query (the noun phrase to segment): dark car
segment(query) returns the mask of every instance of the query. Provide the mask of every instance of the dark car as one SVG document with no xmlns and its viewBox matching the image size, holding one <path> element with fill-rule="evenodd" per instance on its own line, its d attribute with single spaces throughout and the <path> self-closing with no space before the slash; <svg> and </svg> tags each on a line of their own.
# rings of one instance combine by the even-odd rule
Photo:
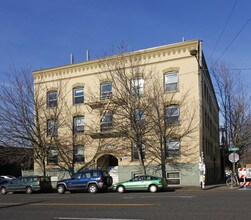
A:
<svg viewBox="0 0 251 220">
<path fill-rule="evenodd" d="M 61 180 L 57 182 L 57 192 L 61 194 L 65 193 L 66 190 L 71 191 L 81 191 L 88 190 L 89 193 L 95 193 L 99 191 L 100 190 L 105 190 L 111 186 L 112 186 L 112 177 L 105 171 L 100 170 L 96 169 L 98 170 L 91 170 L 83 171 L 76 173 L 69 179 Z"/>
<path fill-rule="evenodd" d="M 16 179 L 15 178 L 14 176 L 6 175 L 2 175 L 4 176 L 0 176 L 0 184 L 7 183 L 11 181 L 12 179 Z"/>
<path fill-rule="evenodd" d="M 0 187 L 0 191 L 3 195 L 8 193 L 9 192 L 25 192 L 28 194 L 30 194 L 35 191 L 48 191 L 52 189 L 51 181 L 49 176 L 28 176 L 26 177 L 19 177 L 15 179 L 11 179 L 9 182 L 1 184 Z"/>
</svg>

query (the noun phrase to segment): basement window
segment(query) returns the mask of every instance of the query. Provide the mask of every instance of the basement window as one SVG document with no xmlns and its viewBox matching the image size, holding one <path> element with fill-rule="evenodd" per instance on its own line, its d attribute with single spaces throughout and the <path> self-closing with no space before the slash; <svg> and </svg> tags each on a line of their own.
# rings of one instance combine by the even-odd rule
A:
<svg viewBox="0 0 251 220">
<path fill-rule="evenodd" d="M 170 171 L 166 173 L 167 184 L 170 186 L 179 186 L 181 181 L 180 180 L 180 172 L 178 171 Z"/>
</svg>

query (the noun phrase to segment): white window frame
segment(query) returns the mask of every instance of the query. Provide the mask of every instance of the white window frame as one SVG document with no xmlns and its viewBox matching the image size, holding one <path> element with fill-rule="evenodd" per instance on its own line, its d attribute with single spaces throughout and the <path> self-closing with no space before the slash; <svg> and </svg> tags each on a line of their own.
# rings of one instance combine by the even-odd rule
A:
<svg viewBox="0 0 251 220">
<path fill-rule="evenodd" d="M 75 133 L 79 133 L 84 132 L 85 123 L 84 118 L 84 116 L 75 116 L 73 119 L 73 132 Z"/>
<path fill-rule="evenodd" d="M 142 127 L 144 126 L 145 122 L 145 115 L 144 110 L 140 109 L 135 109 L 133 112 L 133 119 L 136 123 Z"/>
<path fill-rule="evenodd" d="M 132 143 L 131 148 L 131 155 L 132 161 L 136 161 L 139 160 L 139 157 L 136 144 L 134 143 Z M 146 151 L 145 145 L 146 144 L 142 143 L 142 147 L 143 159 L 145 159 L 145 149 Z"/>
<path fill-rule="evenodd" d="M 178 72 L 174 71 L 170 72 L 168 72 L 164 74 L 165 90 L 165 92 L 173 92 L 178 91 L 178 85 L 179 81 L 178 76 Z"/>
<path fill-rule="evenodd" d="M 171 138 L 167 140 L 166 143 L 166 157 L 171 157 L 178 156 L 180 155 L 181 145 L 180 139 L 176 138 Z M 176 141 L 176 144 L 175 145 L 171 143 L 175 143 Z"/>
<path fill-rule="evenodd" d="M 166 106 L 165 109 L 165 120 L 168 125 L 176 125 L 180 123 L 179 121 L 180 115 L 180 109 L 178 105 L 168 105 L 170 106 Z M 168 115 L 170 114 L 168 114 L 168 110 L 172 109 L 176 108 L 175 109 L 177 108 L 177 113 L 175 114 Z M 173 123 L 172 121 L 172 118 L 177 118 L 177 121 L 176 119 Z"/>
<path fill-rule="evenodd" d="M 84 87 L 77 87 L 73 88 L 73 103 L 74 105 L 79 104 L 83 104 L 84 102 Z M 78 93 L 81 93 L 79 96 Z M 80 101 L 77 100 L 79 99 Z"/>
<path fill-rule="evenodd" d="M 103 82 L 105 83 L 101 83 L 100 86 L 100 100 L 104 100 L 111 99 L 112 97 L 112 83 L 110 82 Z M 106 90 L 104 91 L 103 87 L 104 88 L 106 86 L 110 86 L 111 89 L 110 90 Z"/>
<path fill-rule="evenodd" d="M 143 77 L 134 77 L 136 78 L 132 78 L 131 81 L 131 91 L 132 95 L 136 96 L 140 96 L 144 95 L 144 81 Z"/>
<path fill-rule="evenodd" d="M 181 172 L 179 171 L 167 171 L 166 173 L 167 185 L 170 186 L 180 186 L 181 184 Z M 169 174 L 178 174 L 178 177 L 168 177 Z M 178 184 L 176 183 L 170 183 L 170 181 L 176 181 L 180 182 Z"/>
<path fill-rule="evenodd" d="M 58 164 L 58 150 L 53 149 L 49 149 L 49 151 L 47 157 L 47 164 L 51 165 L 55 164 Z M 51 158 L 54 158 L 52 157 L 57 156 L 55 157 L 57 158 L 52 160 Z"/>
<path fill-rule="evenodd" d="M 131 174 L 131 178 L 136 178 L 134 177 L 139 176 L 143 175 L 142 172 L 138 171 L 132 171 Z"/>
<path fill-rule="evenodd" d="M 57 91 L 48 91 L 47 94 L 47 105 L 50 109 L 51 108 L 57 107 L 57 102 L 58 96 Z M 56 98 L 51 98 L 50 96 L 52 95 L 53 97 L 53 94 L 56 94 Z"/>
<path fill-rule="evenodd" d="M 57 120 L 55 119 L 50 119 L 48 120 L 47 121 L 47 136 L 57 136 L 57 128 L 58 130 L 57 125 Z"/>
<path fill-rule="evenodd" d="M 84 147 L 83 145 L 77 145 L 73 146 L 73 162 L 76 163 L 81 163 L 85 162 Z M 80 157 L 82 159 L 79 159 Z M 76 159 L 77 157 L 78 159 Z"/>
<path fill-rule="evenodd" d="M 103 116 L 101 120 L 101 132 L 106 131 L 112 130 L 113 128 L 113 114 L 110 112 L 106 112 Z"/>
</svg>

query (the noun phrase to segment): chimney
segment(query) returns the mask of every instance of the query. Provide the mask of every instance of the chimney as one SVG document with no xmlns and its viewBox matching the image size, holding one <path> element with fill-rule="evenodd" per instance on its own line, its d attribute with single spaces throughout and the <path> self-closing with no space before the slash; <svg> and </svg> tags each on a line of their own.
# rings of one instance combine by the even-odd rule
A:
<svg viewBox="0 0 251 220">
<path fill-rule="evenodd" d="M 70 64 L 73 64 L 74 62 L 74 58 L 72 52 L 70 55 Z"/>
<path fill-rule="evenodd" d="M 88 51 L 87 49 L 86 54 L 86 61 L 89 61 L 90 59 L 89 49 Z"/>
</svg>

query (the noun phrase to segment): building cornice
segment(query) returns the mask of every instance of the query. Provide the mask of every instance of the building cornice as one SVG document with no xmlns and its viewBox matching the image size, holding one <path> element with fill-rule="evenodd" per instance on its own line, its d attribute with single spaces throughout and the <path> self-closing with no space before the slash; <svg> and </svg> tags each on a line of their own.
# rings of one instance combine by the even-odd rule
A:
<svg viewBox="0 0 251 220">
<path fill-rule="evenodd" d="M 99 59 L 72 64 L 51 68 L 33 71 L 33 75 L 35 80 L 46 79 L 51 79 L 51 77 L 56 77 L 57 79 L 71 77 L 75 73 L 82 72 L 86 72 L 87 75 L 96 73 L 101 71 L 101 67 L 103 60 L 105 67 L 107 61 L 112 61 L 118 58 L 118 54 L 114 56 Z M 124 54 L 124 58 L 128 58 L 132 56 L 140 56 L 145 63 L 146 64 L 155 63 L 157 58 L 167 59 L 165 60 L 179 59 L 179 57 L 174 57 L 182 53 L 188 53 L 190 56 L 190 50 L 197 49 L 198 45 L 198 40 L 192 40 L 190 41 L 186 41 L 178 43 L 161 46 L 142 50 L 134 51 L 133 52 Z"/>
</svg>

